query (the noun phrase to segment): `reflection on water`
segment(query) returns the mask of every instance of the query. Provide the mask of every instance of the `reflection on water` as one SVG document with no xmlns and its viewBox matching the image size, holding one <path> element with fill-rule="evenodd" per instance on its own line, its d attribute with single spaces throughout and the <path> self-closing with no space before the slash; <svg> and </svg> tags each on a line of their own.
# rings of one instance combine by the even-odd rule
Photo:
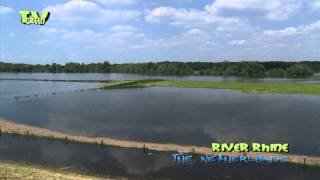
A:
<svg viewBox="0 0 320 180">
<path fill-rule="evenodd" d="M 25 96 L 29 95 L 42 94 L 58 92 L 74 91 L 77 90 L 88 89 L 97 87 L 97 83 L 88 83 L 66 82 L 52 82 L 30 81 L 12 81 L 0 80 L 0 99 L 9 98 L 20 96 Z"/>
<path fill-rule="evenodd" d="M 15 79 L 44 79 L 67 80 L 130 80 L 153 79 L 164 79 L 169 80 L 190 81 L 194 80 L 199 81 L 214 81 L 218 82 L 225 81 L 252 81 L 273 82 L 301 82 L 316 83 L 320 83 L 320 75 L 313 76 L 307 79 L 297 79 L 275 78 L 266 78 L 262 79 L 246 78 L 233 77 L 211 76 L 169 76 L 143 75 L 135 74 L 113 73 L 0 73 L 0 79 L 6 79 L 4 78 Z"/>
<path fill-rule="evenodd" d="M 101 148 L 99 145 L 77 144 L 65 144 L 60 141 L 55 141 L 36 138 L 31 138 L 28 142 L 27 138 L 17 138 L 7 135 L 3 135 L 0 139 L 0 160 L 7 160 L 22 163 L 37 165 L 54 168 L 62 168 L 69 171 L 83 173 L 91 175 L 110 176 L 116 176 L 127 177 L 135 179 L 181 179 L 185 180 L 190 179 L 259 179 L 286 179 L 295 180 L 306 179 L 311 180 L 320 178 L 320 172 L 315 170 L 305 169 L 287 164 L 257 165 L 255 164 L 235 164 L 231 165 L 219 164 L 213 164 L 209 165 L 203 164 L 197 161 L 192 164 L 185 165 L 181 165 L 174 164 L 171 160 L 170 153 L 148 152 L 144 153 L 142 150 L 105 147 Z"/>
<path fill-rule="evenodd" d="M 229 142 L 290 143 L 290 152 L 294 153 L 312 155 L 320 155 L 320 124 L 319 117 L 320 97 L 291 95 L 248 94 L 224 90 L 177 88 L 167 88 L 154 87 L 150 88 L 138 89 L 104 90 L 77 93 L 32 99 L 7 103 L 0 103 L 0 117 L 20 123 L 32 125 L 77 135 L 98 136 L 105 136 L 120 139 L 166 143 L 188 144 L 208 146 L 213 142 Z"/>
</svg>

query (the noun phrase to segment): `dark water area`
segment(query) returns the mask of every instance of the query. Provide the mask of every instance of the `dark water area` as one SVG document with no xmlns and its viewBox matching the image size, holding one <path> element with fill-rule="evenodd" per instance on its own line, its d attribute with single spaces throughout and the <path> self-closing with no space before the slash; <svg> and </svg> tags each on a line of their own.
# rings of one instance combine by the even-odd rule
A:
<svg viewBox="0 0 320 180">
<path fill-rule="evenodd" d="M 96 83 L 89 83 L 67 82 L 53 82 L 31 81 L 14 81 L 0 80 L 0 100 L 2 99 L 11 98 L 15 97 L 32 95 L 39 94 L 39 95 L 43 94 L 59 92 L 65 92 L 79 90 L 94 88 L 98 86 L 98 84 Z"/>
<path fill-rule="evenodd" d="M 320 75 L 316 75 L 312 77 L 305 79 L 298 79 L 276 78 L 264 78 L 260 79 L 250 78 L 232 77 L 214 76 L 172 76 L 150 75 L 133 74 L 117 73 L 0 73 L 0 79 L 41 79 L 64 80 L 130 80 L 153 79 L 175 80 L 182 81 L 209 81 L 220 82 L 225 81 L 248 82 L 297 82 L 316 83 L 320 83 Z"/>
<path fill-rule="evenodd" d="M 162 153 L 150 151 L 144 152 L 142 150 L 134 149 L 113 148 L 113 147 L 77 143 L 75 144 L 65 144 L 64 142 L 37 138 L 16 137 L 9 135 L 2 135 L 0 138 L 0 160 L 4 161 L 8 161 L 58 169 L 89 175 L 100 176 L 126 177 L 130 179 L 172 179 L 177 180 L 181 179 L 185 180 L 194 179 L 210 179 L 261 180 L 267 180 L 271 179 L 278 180 L 306 180 L 320 179 L 320 171 L 308 168 L 304 168 L 285 163 L 267 164 L 253 164 L 255 163 L 243 164 L 239 163 L 231 164 L 218 163 L 214 164 L 205 164 L 195 160 L 189 164 L 177 164 L 172 162 L 171 153 Z"/>
<path fill-rule="evenodd" d="M 320 155 L 320 120 L 320 97 L 314 96 L 261 94 L 248 94 L 225 90 L 178 88 L 150 87 L 152 88 L 133 89 L 103 90 L 82 92 L 8 102 L 0 102 L 0 117 L 19 123 L 31 125 L 76 135 L 95 136 L 104 136 L 118 139 L 151 142 L 196 145 L 209 147 L 212 142 L 233 143 L 237 142 L 280 143 L 290 143 L 290 153 L 310 155 Z"/>
</svg>

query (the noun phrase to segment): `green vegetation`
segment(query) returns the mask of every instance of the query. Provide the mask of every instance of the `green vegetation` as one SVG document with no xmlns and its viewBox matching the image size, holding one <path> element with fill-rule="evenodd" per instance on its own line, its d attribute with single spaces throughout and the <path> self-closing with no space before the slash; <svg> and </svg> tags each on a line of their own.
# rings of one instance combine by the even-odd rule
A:
<svg viewBox="0 0 320 180">
<path fill-rule="evenodd" d="M 111 72 L 120 73 L 134 73 L 160 75 L 202 75 L 229 76 L 252 77 L 260 78 L 263 77 L 278 77 L 301 78 L 305 78 L 311 76 L 316 72 L 320 72 L 320 61 L 283 62 L 251 62 L 247 61 L 239 62 L 167 62 L 169 61 L 154 63 L 152 62 L 144 63 L 111 64 L 106 61 L 102 63 L 93 63 L 87 64 L 81 63 L 67 63 L 64 65 L 54 63 L 50 65 L 41 65 L 17 64 L 0 62 L 0 72 L 43 72 L 58 73 L 62 72 L 69 73 L 107 73 Z"/>
<path fill-rule="evenodd" d="M 50 65 L 48 64 L 44 65 L 36 64 L 38 65 L 23 64 L 5 63 L 0 61 L 0 72 L 30 72 L 51 73 L 63 73 L 61 72 L 70 73 L 107 73 L 111 71 L 111 66 L 109 62 L 97 63 L 86 64 L 82 63 L 75 63 L 71 62 L 64 65 L 53 63 Z"/>
<path fill-rule="evenodd" d="M 261 64 L 257 62 L 238 62 L 240 63 L 230 64 L 222 64 L 224 65 L 220 67 L 216 66 L 210 69 L 205 70 L 204 73 L 204 74 L 209 75 L 216 75 L 231 76 L 250 77 L 264 77 L 265 75 L 265 71 L 266 71 L 265 67 Z"/>
<path fill-rule="evenodd" d="M 288 68 L 286 72 L 287 72 L 287 76 L 293 78 L 298 78 L 302 77 L 303 78 L 311 76 L 315 73 L 313 71 L 310 67 L 303 65 L 295 65 L 293 66 Z"/>
<path fill-rule="evenodd" d="M 149 87 L 153 86 L 164 87 L 171 87 L 194 88 L 205 88 L 220 89 L 224 89 L 235 90 L 248 93 L 263 93 L 286 94 L 292 94 L 315 95 L 320 95 L 320 84 L 298 83 L 285 83 L 263 82 L 216 82 L 194 81 L 165 81 L 155 80 L 157 81 L 149 80 L 145 81 L 117 81 L 113 84 L 111 83 L 106 85 L 105 88 L 109 89 L 114 88 L 122 88 L 145 87 Z"/>
<path fill-rule="evenodd" d="M 271 77 L 283 77 L 287 74 L 284 73 L 286 73 L 283 69 L 277 68 L 273 68 L 275 69 L 271 69 L 266 72 L 266 76 Z"/>
<path fill-rule="evenodd" d="M 106 89 L 113 89 L 130 88 L 139 88 L 148 87 L 152 85 L 154 83 L 162 81 L 163 80 L 159 80 L 155 79 L 156 80 L 145 80 L 129 81 L 123 80 L 125 81 L 113 81 L 115 82 L 105 84 L 103 88 Z"/>
</svg>

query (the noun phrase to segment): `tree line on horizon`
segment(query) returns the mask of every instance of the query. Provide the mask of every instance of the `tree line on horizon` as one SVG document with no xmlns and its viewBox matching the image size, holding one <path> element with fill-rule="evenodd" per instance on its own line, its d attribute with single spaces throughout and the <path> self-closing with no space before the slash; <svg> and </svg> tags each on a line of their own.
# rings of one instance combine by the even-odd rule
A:
<svg viewBox="0 0 320 180">
<path fill-rule="evenodd" d="M 53 73 L 132 73 L 146 74 L 159 75 L 201 75 L 224 76 L 254 77 L 258 78 L 267 77 L 278 77 L 301 78 L 306 78 L 312 76 L 317 72 L 320 72 L 320 61 L 285 62 L 281 61 L 257 62 L 258 61 L 224 62 L 168 62 L 170 61 L 158 62 L 115 64 L 110 64 L 107 60 L 102 63 L 90 63 L 88 64 L 71 62 L 63 65 L 55 63 L 43 65 L 38 64 L 36 65 L 0 62 L 0 72 L 30 72 Z"/>
</svg>

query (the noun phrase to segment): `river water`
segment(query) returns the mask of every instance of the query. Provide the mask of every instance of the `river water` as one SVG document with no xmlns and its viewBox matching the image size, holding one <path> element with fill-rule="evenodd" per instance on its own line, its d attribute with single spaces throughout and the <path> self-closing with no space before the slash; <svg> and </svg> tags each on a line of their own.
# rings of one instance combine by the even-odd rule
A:
<svg viewBox="0 0 320 180">
<path fill-rule="evenodd" d="M 118 139 L 150 142 L 183 144 L 205 146 L 209 147 L 212 142 L 227 142 L 290 143 L 290 153 L 320 156 L 320 151 L 320 107 L 320 96 L 261 94 L 249 94 L 226 90 L 179 88 L 153 87 L 140 89 L 123 89 L 84 91 L 78 91 L 97 87 L 97 83 L 44 82 L 0 80 L 0 117 L 15 122 L 54 130 L 76 135 L 97 136 L 103 136 Z M 196 76 L 179 77 L 167 76 L 152 76 L 121 74 L 60 74 L 0 73 L 0 79 L 12 78 L 19 79 L 99 80 L 152 79 L 230 81 L 247 81 L 296 82 L 319 83 L 318 76 L 305 80 L 273 79 L 248 79 Z M 71 156 L 70 162 L 61 161 L 63 166 L 74 161 L 77 167 L 85 165 L 93 173 L 100 173 L 105 170 L 105 173 L 116 172 L 112 175 L 128 175 L 135 170 L 116 169 L 121 165 L 116 164 L 108 170 L 100 169 L 96 165 L 92 167 L 79 159 L 83 156 L 99 164 L 98 159 L 111 159 L 93 149 L 96 155 L 91 154 L 85 145 L 74 145 L 74 148 L 59 145 L 57 151 L 66 151 L 65 156 Z M 199 169 L 205 169 L 212 171 L 204 167 L 200 168 L 196 165 L 192 167 L 171 169 L 171 163 L 166 159 L 166 166 L 161 167 L 156 163 L 154 167 L 147 162 L 140 162 L 145 165 L 141 169 L 153 169 L 142 173 L 162 177 L 167 173 L 173 173 L 171 177 L 181 177 L 175 173 L 186 173 L 198 169 L 197 175 L 210 174 Z M 2 138 L 1 142 L 3 146 L 9 146 L 11 156 L 0 153 L 0 159 L 11 159 L 18 155 L 21 148 L 16 144 L 16 140 Z M 214 171 L 218 171 L 232 177 L 232 171 L 236 172 L 238 167 L 232 169 L 215 167 Z M 44 156 L 36 161 L 46 162 L 49 166 L 56 165 L 58 160 Z M 139 168 L 132 161 L 138 155 L 124 150 L 128 160 L 133 168 Z M 37 152 L 48 146 L 56 145 L 42 140 L 35 146 L 42 146 Z M 21 157 L 21 161 L 33 162 L 32 157 Z M 34 95 L 27 98 L 16 99 L 9 97 Z M 276 168 L 270 167 L 269 171 L 278 172 Z M 82 151 L 82 146 L 89 155 L 84 155 Z M 35 93 L 51 95 L 34 96 Z M 70 92 L 66 93 L 52 94 L 54 92 Z M 117 163 L 124 163 L 121 158 Z M 121 150 L 113 150 L 114 154 Z M 81 155 L 73 157 L 73 153 Z M 162 162 L 162 158 L 154 161 Z M 108 166 L 101 162 L 102 167 Z M 285 166 L 283 172 L 287 171 Z M 112 156 L 115 162 L 116 157 Z M 22 144 L 18 140 L 17 144 Z M 301 177 L 297 175 L 291 177 Z"/>
<path fill-rule="evenodd" d="M 172 162 L 171 153 L 162 153 L 151 151 L 142 152 L 143 150 L 106 147 L 101 147 L 98 145 L 83 144 L 79 143 L 75 144 L 66 144 L 61 141 L 56 141 L 37 138 L 15 137 L 4 135 L 0 136 L 0 159 L 3 160 L 57 169 L 88 175 L 112 177 L 126 177 L 130 179 L 170 179 L 174 180 L 181 179 L 185 180 L 200 179 L 211 179 L 246 180 L 250 179 L 261 180 L 277 179 L 304 180 L 318 180 L 320 176 L 320 171 L 317 171 L 287 164 L 257 164 L 253 163 L 247 164 L 226 164 L 222 163 L 216 164 L 204 164 L 197 160 L 198 157 L 194 157 L 194 161 L 189 164 L 177 164 Z"/>
<path fill-rule="evenodd" d="M 153 79 L 175 80 L 184 81 L 213 81 L 217 82 L 228 81 L 252 81 L 257 82 L 255 81 L 262 82 L 299 82 L 316 83 L 320 83 L 320 74 L 306 79 L 298 79 L 276 78 L 264 78 L 260 79 L 252 78 L 230 77 L 216 76 L 174 76 L 146 75 L 136 74 L 114 73 L 0 73 L 0 79 L 41 79 L 64 80 L 130 80 Z"/>
</svg>

